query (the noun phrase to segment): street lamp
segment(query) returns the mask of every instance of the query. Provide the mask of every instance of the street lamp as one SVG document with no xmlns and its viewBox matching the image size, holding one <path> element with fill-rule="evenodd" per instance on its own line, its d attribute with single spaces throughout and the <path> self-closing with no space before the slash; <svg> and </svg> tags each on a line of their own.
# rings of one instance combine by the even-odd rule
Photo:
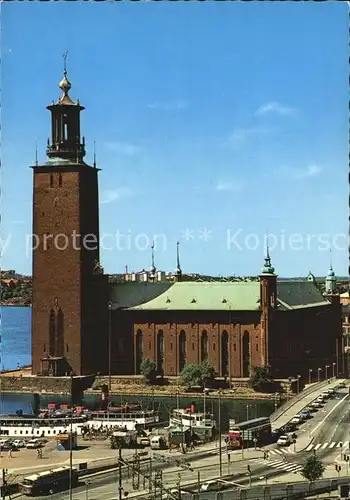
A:
<svg viewBox="0 0 350 500">
<path fill-rule="evenodd" d="M 320 368 L 319 366 L 317 370 L 318 372 L 318 384 L 320 381 L 320 373 L 322 370 L 321 366 Z"/>
<path fill-rule="evenodd" d="M 299 394 L 300 390 L 300 381 L 301 375 L 297 375 L 297 394 Z"/>
<path fill-rule="evenodd" d="M 250 404 L 246 405 L 246 419 L 249 420 L 249 408 L 253 405 L 248 405 Z"/>
<path fill-rule="evenodd" d="M 330 368 L 330 367 L 329 365 L 325 365 L 325 379 L 328 380 L 328 368 Z"/>
<path fill-rule="evenodd" d="M 309 369 L 309 385 L 311 385 L 311 378 L 313 370 L 314 369 Z"/>
<path fill-rule="evenodd" d="M 335 377 L 335 370 L 336 364 L 334 361 L 332 364 L 332 373 L 334 379 Z"/>
<path fill-rule="evenodd" d="M 279 395 L 279 394 L 277 391 L 274 396 L 274 406 L 275 412 L 277 411 L 278 403 L 277 404 L 277 399 Z"/>
<path fill-rule="evenodd" d="M 108 382 L 109 389 L 109 393 L 111 393 L 111 362 L 112 358 L 111 354 L 111 347 L 112 343 L 111 338 L 111 321 L 112 303 L 110 300 L 108 303 L 108 360 L 109 380 L 109 384 Z"/>
</svg>

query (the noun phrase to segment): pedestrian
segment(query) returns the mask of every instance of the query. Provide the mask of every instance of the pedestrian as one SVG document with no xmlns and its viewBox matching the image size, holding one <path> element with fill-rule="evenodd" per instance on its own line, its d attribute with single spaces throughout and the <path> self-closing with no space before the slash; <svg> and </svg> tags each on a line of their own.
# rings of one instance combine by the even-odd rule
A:
<svg viewBox="0 0 350 500">
<path fill-rule="evenodd" d="M 11 447 L 8 451 L 8 458 L 11 459 L 12 459 L 12 449 Z"/>
</svg>

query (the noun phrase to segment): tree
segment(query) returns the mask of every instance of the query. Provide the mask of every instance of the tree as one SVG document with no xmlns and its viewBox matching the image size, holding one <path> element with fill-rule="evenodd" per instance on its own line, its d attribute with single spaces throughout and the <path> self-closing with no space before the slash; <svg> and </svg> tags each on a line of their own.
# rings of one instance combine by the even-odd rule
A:
<svg viewBox="0 0 350 500">
<path fill-rule="evenodd" d="M 301 475 L 311 483 L 317 480 L 322 478 L 325 468 L 323 463 L 315 453 L 307 459 L 301 471 Z"/>
<path fill-rule="evenodd" d="M 212 366 L 206 361 L 204 361 L 200 366 L 201 370 L 202 382 L 203 385 L 207 385 L 211 383 L 212 383 L 215 378 L 215 368 Z"/>
<path fill-rule="evenodd" d="M 252 375 L 250 379 L 251 386 L 252 386 L 254 390 L 259 391 L 264 391 L 268 389 L 273 385 L 273 381 L 271 377 L 269 376 L 268 372 L 268 368 L 265 366 L 257 366 L 259 367 L 255 367 Z"/>
<path fill-rule="evenodd" d="M 192 364 L 187 364 L 183 369 L 180 374 L 180 383 L 188 388 L 192 387 L 193 386 L 202 386 L 202 373 L 200 365 Z"/>
<path fill-rule="evenodd" d="M 186 365 L 181 372 L 180 377 L 180 383 L 188 388 L 195 386 L 199 386 L 203 388 L 205 384 L 213 380 L 215 376 L 215 370 L 208 362 L 204 362 L 201 364 L 190 364 Z"/>
<path fill-rule="evenodd" d="M 145 358 L 141 363 L 140 370 L 140 372 L 144 377 L 147 381 L 147 382 L 151 384 L 155 382 L 156 378 L 157 370 L 156 362 L 153 360 Z"/>
</svg>

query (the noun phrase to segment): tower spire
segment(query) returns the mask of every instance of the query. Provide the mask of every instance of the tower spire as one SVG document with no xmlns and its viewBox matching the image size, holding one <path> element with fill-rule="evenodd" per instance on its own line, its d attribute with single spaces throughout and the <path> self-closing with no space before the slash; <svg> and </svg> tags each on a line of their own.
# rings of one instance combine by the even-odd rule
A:
<svg viewBox="0 0 350 500">
<path fill-rule="evenodd" d="M 263 265 L 262 272 L 264 274 L 274 274 L 275 270 L 271 263 L 271 259 L 269 251 L 268 235 L 267 234 L 265 238 L 266 244 L 266 251 L 264 261 L 265 259 L 264 267 Z"/>
<path fill-rule="evenodd" d="M 38 166 L 38 141 L 36 138 L 35 147 L 35 165 Z"/>
<path fill-rule="evenodd" d="M 182 272 L 180 264 L 179 247 L 180 244 L 178 240 L 177 243 L 177 263 L 175 276 L 177 281 L 180 281 L 182 274 Z"/>
<path fill-rule="evenodd" d="M 152 252 L 152 263 L 151 272 L 154 274 L 156 271 L 154 255 L 154 242 L 153 240 L 151 248 Z"/>
<path fill-rule="evenodd" d="M 93 145 L 93 167 L 96 168 L 96 143 L 94 140 Z"/>
<path fill-rule="evenodd" d="M 68 79 L 67 78 L 67 59 L 68 51 L 65 51 L 62 55 L 64 64 L 63 69 L 64 67 L 63 75 L 64 73 L 64 77 L 62 80 L 59 84 L 60 89 L 62 90 L 62 94 L 59 100 L 60 105 L 61 104 L 74 104 L 74 103 L 71 99 L 68 93 L 72 86 Z"/>
</svg>

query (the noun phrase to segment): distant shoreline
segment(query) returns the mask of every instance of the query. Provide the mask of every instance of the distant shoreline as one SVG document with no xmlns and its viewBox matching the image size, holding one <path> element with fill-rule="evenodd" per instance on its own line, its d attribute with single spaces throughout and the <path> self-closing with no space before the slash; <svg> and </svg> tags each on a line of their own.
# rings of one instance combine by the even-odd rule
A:
<svg viewBox="0 0 350 500">
<path fill-rule="evenodd" d="M 20 304 L 6 303 L 0 302 L 0 307 L 30 307 L 31 309 L 32 305 L 31 304 L 27 305 L 29 304 Z"/>
</svg>

